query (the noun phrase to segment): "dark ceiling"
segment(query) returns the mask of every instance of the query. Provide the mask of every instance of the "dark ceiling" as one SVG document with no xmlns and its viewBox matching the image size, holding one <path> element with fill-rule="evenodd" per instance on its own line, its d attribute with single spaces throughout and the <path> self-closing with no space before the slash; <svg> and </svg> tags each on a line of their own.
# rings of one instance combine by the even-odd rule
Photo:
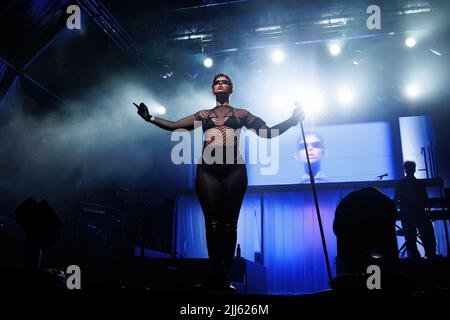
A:
<svg viewBox="0 0 450 320">
<path fill-rule="evenodd" d="M 398 80 L 394 74 L 401 74 L 401 61 L 406 58 L 398 51 L 398 39 L 407 32 L 425 30 L 430 23 L 436 27 L 426 45 L 443 53 L 443 57 L 418 56 L 419 61 L 428 60 L 431 65 L 442 72 L 448 66 L 449 46 L 448 42 L 449 26 L 447 16 L 450 12 L 448 1 L 381 1 L 383 24 L 382 30 L 368 30 L 366 26 L 367 14 L 365 10 L 372 1 L 263 1 L 259 0 L 217 1 L 148 1 L 140 0 L 127 2 L 116 0 L 105 1 L 81 0 L 75 1 L 82 9 L 82 30 L 66 30 L 65 23 L 67 16 L 65 10 L 69 4 L 67 0 L 39 1 L 8 0 L 2 1 L 1 38 L 0 57 L 5 69 L 5 74 L 0 83 L 0 99 L 7 95 L 19 75 L 21 87 L 37 91 L 59 104 L 113 73 L 132 70 L 150 81 L 156 80 L 167 71 L 179 70 L 178 74 L 193 74 L 192 65 L 198 55 L 204 53 L 220 58 L 229 55 L 236 56 L 238 62 L 248 65 L 264 48 L 282 45 L 300 48 L 312 48 L 331 39 L 345 38 L 350 40 L 347 49 L 349 55 L 372 51 L 373 56 L 389 53 L 389 59 L 383 59 L 383 64 L 373 63 L 365 72 L 377 72 L 380 79 L 390 72 L 393 83 Z M 323 55 L 323 65 L 334 71 L 340 67 Z M 378 86 L 386 86 L 381 90 L 389 90 L 393 85 L 383 80 Z M 447 89 L 440 92 L 446 96 L 450 93 Z M 322 55 L 316 51 L 311 51 L 317 56 Z"/>
</svg>

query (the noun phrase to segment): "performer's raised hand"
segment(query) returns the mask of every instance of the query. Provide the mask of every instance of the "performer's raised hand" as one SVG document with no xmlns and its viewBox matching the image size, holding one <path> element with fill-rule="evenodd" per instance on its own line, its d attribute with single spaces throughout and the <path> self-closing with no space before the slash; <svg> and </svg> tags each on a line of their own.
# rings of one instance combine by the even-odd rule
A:
<svg viewBox="0 0 450 320">
<path fill-rule="evenodd" d="M 296 102 L 295 104 L 296 108 L 293 111 L 291 118 L 294 121 L 295 125 L 304 120 L 305 119 L 305 115 L 304 111 L 301 107 L 300 103 Z"/>
<path fill-rule="evenodd" d="M 144 120 L 149 121 L 150 121 L 151 115 L 149 113 L 147 106 L 143 103 L 142 102 L 138 105 L 135 103 L 133 103 L 137 108 L 138 109 L 137 112 Z"/>
</svg>

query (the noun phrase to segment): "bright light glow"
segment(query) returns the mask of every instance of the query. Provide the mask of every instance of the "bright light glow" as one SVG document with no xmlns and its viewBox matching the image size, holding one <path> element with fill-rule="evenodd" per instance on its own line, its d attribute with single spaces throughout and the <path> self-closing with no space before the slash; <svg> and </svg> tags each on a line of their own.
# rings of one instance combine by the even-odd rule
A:
<svg viewBox="0 0 450 320">
<path fill-rule="evenodd" d="M 337 93 L 338 100 L 341 104 L 346 105 L 347 105 L 351 104 L 354 100 L 354 93 L 352 89 L 348 87 L 340 87 Z"/>
<path fill-rule="evenodd" d="M 286 117 L 290 116 L 295 107 L 295 103 L 298 103 L 306 113 L 306 117 L 310 122 L 317 116 L 322 116 L 326 100 L 325 90 L 323 91 L 320 83 L 310 78 L 302 78 L 301 75 L 294 74 L 285 76 L 273 74 L 270 78 L 270 88 L 271 87 L 269 99 L 262 97 L 267 94 L 267 86 L 261 86 L 260 81 L 255 82 L 255 89 L 259 98 L 263 105 L 267 106 L 267 112 L 277 114 L 277 120 L 281 121 Z"/>
<path fill-rule="evenodd" d="M 339 55 L 341 52 L 341 46 L 338 44 L 332 44 L 329 46 L 329 50 L 332 55 L 335 56 Z"/>
<path fill-rule="evenodd" d="M 429 49 L 431 52 L 438 56 L 442 56 L 443 55 L 439 52 L 435 50 L 431 49 Z"/>
<path fill-rule="evenodd" d="M 416 41 L 415 38 L 411 37 L 408 37 L 405 41 L 405 45 L 410 48 L 414 47 L 416 45 Z"/>
<path fill-rule="evenodd" d="M 281 96 L 276 96 L 272 98 L 272 102 L 274 107 L 278 108 L 287 107 L 287 102 L 285 98 Z"/>
<path fill-rule="evenodd" d="M 203 62 L 204 66 L 208 68 L 210 68 L 213 64 L 213 60 L 210 58 L 205 58 Z"/>
<path fill-rule="evenodd" d="M 408 98 L 413 99 L 417 98 L 420 94 L 421 93 L 419 88 L 417 85 L 413 84 L 408 84 L 405 89 L 405 93 Z"/>
<path fill-rule="evenodd" d="M 323 109 L 325 102 L 324 95 L 318 90 L 314 88 L 309 89 L 311 90 L 304 90 L 296 101 L 298 101 L 306 113 L 310 115 L 316 114 L 320 113 Z"/>
<path fill-rule="evenodd" d="M 168 78 L 172 77 L 173 73 L 173 71 L 169 71 L 171 72 L 167 72 L 161 75 L 163 79 L 164 78 L 165 79 L 170 79 Z"/>
<path fill-rule="evenodd" d="M 158 106 L 156 109 L 156 112 L 159 114 L 165 114 L 166 112 L 166 108 L 162 106 Z"/>
<path fill-rule="evenodd" d="M 426 12 L 430 12 L 431 10 L 431 8 L 418 8 L 420 9 L 415 9 L 405 10 L 404 13 L 407 14 L 413 14 Z"/>
<path fill-rule="evenodd" d="M 281 63 L 284 59 L 284 53 L 282 51 L 278 50 L 274 52 L 272 56 L 273 60 L 277 63 Z"/>
<path fill-rule="evenodd" d="M 274 31 L 279 30 L 282 28 L 278 25 L 273 25 L 275 26 L 268 26 L 255 28 L 255 32 L 261 32 Z"/>
</svg>

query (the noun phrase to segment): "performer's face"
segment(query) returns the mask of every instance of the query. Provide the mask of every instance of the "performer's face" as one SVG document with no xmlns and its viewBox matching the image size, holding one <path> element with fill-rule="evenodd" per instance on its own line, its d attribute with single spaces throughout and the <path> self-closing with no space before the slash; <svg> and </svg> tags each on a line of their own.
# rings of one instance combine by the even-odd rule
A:
<svg viewBox="0 0 450 320">
<path fill-rule="evenodd" d="M 222 93 L 227 93 L 231 94 L 232 90 L 231 84 L 228 78 L 223 76 L 220 76 L 214 81 L 213 86 L 213 94 L 216 95 Z"/>
<path fill-rule="evenodd" d="M 306 149 L 308 152 L 309 157 L 311 163 L 315 163 L 321 161 L 321 160 L 324 155 L 324 147 L 322 142 L 320 138 L 314 135 L 307 135 L 306 138 L 306 144 L 302 141 L 300 142 L 299 147 L 298 156 L 302 161 L 307 162 L 306 153 Z"/>
</svg>

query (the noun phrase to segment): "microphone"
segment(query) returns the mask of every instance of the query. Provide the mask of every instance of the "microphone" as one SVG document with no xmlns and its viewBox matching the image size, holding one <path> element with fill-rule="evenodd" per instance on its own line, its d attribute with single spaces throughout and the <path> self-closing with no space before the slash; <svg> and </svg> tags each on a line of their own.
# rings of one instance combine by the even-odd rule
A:
<svg viewBox="0 0 450 320">
<path fill-rule="evenodd" d="M 378 180 L 382 180 L 384 178 L 382 177 L 387 177 L 388 175 L 388 173 L 387 173 L 377 176 Z"/>
</svg>

